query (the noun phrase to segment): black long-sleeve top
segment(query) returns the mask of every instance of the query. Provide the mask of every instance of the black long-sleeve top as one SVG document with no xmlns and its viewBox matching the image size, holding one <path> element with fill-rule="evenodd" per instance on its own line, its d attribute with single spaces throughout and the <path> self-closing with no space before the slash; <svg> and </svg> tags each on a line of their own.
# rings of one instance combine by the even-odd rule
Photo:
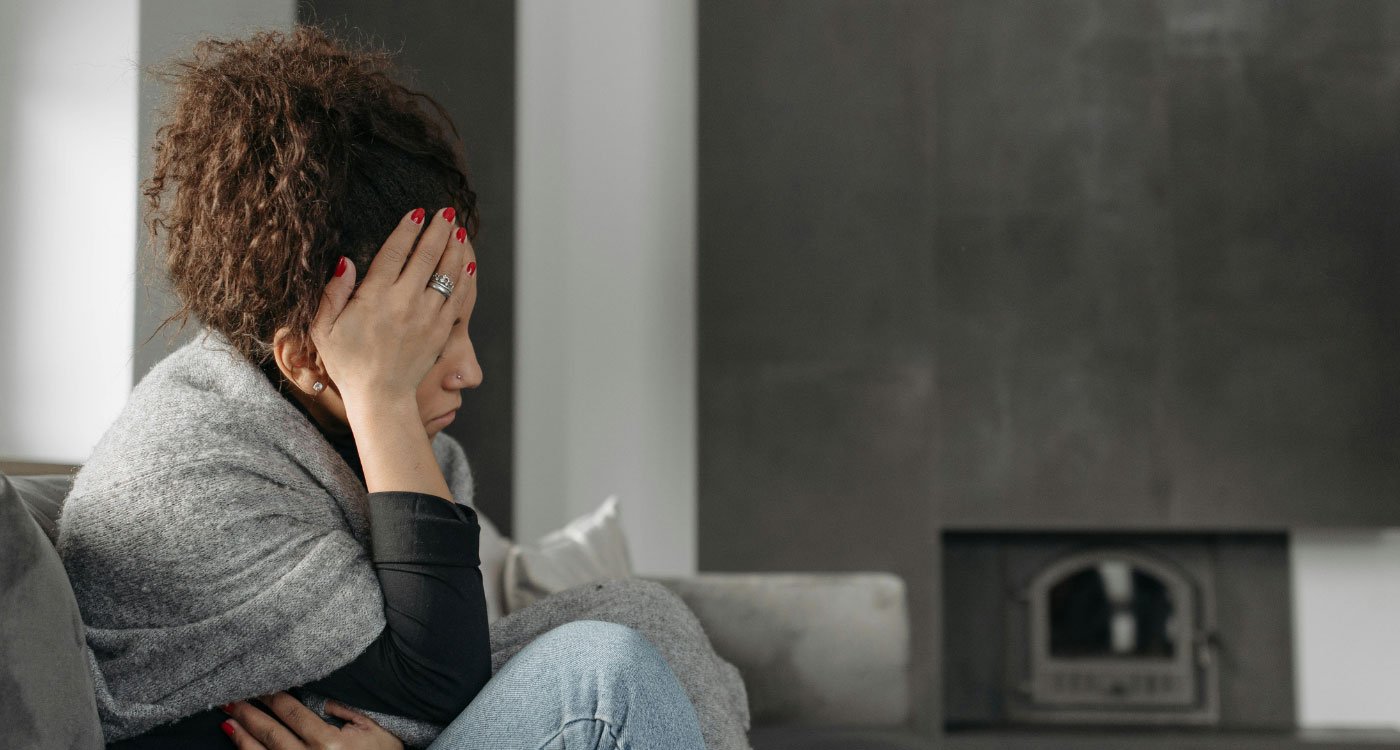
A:
<svg viewBox="0 0 1400 750">
<path fill-rule="evenodd" d="M 353 706 L 445 724 L 450 723 L 490 679 L 490 648 L 485 599 L 478 554 L 480 526 L 473 508 L 416 492 L 378 492 L 369 494 L 372 561 L 383 592 L 386 627 L 366 649 L 347 665 L 304 687 Z M 219 727 L 228 717 L 218 709 L 199 713 L 120 742 L 108 744 L 108 750 L 225 750 L 233 746 Z M 363 483 L 365 477 L 354 445 L 331 441 Z M 306 414 L 299 401 L 287 399 Z"/>
</svg>

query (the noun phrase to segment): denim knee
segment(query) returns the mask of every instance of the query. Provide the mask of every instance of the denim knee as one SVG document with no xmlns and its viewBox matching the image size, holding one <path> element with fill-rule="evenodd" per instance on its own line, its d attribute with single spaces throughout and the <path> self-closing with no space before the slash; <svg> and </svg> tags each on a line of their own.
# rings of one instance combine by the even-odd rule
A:
<svg viewBox="0 0 1400 750">
<path fill-rule="evenodd" d="M 630 672 L 647 663 L 665 664 L 664 660 L 653 644 L 636 629 L 617 623 L 593 620 L 580 620 L 561 625 L 538 637 L 539 645 L 552 651 L 568 665 L 597 674 L 623 671 Z"/>
<path fill-rule="evenodd" d="M 585 647 L 589 650 L 600 650 L 610 652 L 654 652 L 654 646 L 636 629 L 617 623 L 595 620 L 579 620 L 560 625 L 546 632 L 539 638 L 561 643 L 571 650 L 580 647 Z"/>
</svg>

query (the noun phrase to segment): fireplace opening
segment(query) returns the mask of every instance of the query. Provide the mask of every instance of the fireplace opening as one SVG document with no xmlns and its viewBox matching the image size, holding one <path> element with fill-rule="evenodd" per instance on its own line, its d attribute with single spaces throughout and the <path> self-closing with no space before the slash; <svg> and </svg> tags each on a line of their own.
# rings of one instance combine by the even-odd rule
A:
<svg viewBox="0 0 1400 750">
<path fill-rule="evenodd" d="M 1186 571 L 1144 550 L 1093 545 L 1052 560 L 1031 576 L 1021 600 L 1027 609 L 1028 643 L 1008 641 L 1009 662 L 1028 664 L 1027 675 L 1016 675 L 1021 699 L 1011 703 L 1013 718 L 1062 722 L 1101 722 L 1211 721 L 1215 716 L 1203 697 L 1215 680 L 1214 661 L 1206 656 L 1210 640 L 1202 600 L 1210 597 L 1209 580 L 1197 581 Z"/>
<path fill-rule="evenodd" d="M 1281 534 L 1234 534 L 1078 532 L 949 532 L 943 534 L 943 652 L 945 721 L 949 729 L 997 726 L 1133 726 L 1279 729 L 1292 727 L 1293 693 L 1287 537 Z"/>
</svg>

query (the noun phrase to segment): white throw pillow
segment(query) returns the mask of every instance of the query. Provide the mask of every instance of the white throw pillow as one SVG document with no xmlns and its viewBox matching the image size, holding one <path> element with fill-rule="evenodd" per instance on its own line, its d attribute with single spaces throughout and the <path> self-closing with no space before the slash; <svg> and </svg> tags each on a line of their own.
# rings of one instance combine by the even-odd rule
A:
<svg viewBox="0 0 1400 750">
<path fill-rule="evenodd" d="M 494 621 L 505 614 L 505 597 L 502 589 L 503 583 L 505 563 L 512 544 L 510 539 L 503 536 L 489 519 L 478 510 L 477 515 L 481 530 L 479 541 L 479 552 L 480 566 L 487 609 L 488 624 Z"/>
<path fill-rule="evenodd" d="M 606 499 L 596 510 L 574 520 L 560 530 L 550 533 L 532 545 L 513 545 L 506 556 L 503 585 L 506 614 L 523 608 L 543 597 L 589 582 L 632 576 L 632 569 L 628 549 L 620 518 L 617 498 L 613 496 Z"/>
</svg>

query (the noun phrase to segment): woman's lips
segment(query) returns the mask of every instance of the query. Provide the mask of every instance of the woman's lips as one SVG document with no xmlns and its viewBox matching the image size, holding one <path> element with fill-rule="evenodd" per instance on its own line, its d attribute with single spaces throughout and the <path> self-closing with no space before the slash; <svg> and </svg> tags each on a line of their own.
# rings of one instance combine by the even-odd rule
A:
<svg viewBox="0 0 1400 750">
<path fill-rule="evenodd" d="M 439 429 L 443 428 L 452 422 L 455 418 L 457 411 L 453 410 L 441 416 L 435 418 L 428 423 L 426 427 Z"/>
</svg>

